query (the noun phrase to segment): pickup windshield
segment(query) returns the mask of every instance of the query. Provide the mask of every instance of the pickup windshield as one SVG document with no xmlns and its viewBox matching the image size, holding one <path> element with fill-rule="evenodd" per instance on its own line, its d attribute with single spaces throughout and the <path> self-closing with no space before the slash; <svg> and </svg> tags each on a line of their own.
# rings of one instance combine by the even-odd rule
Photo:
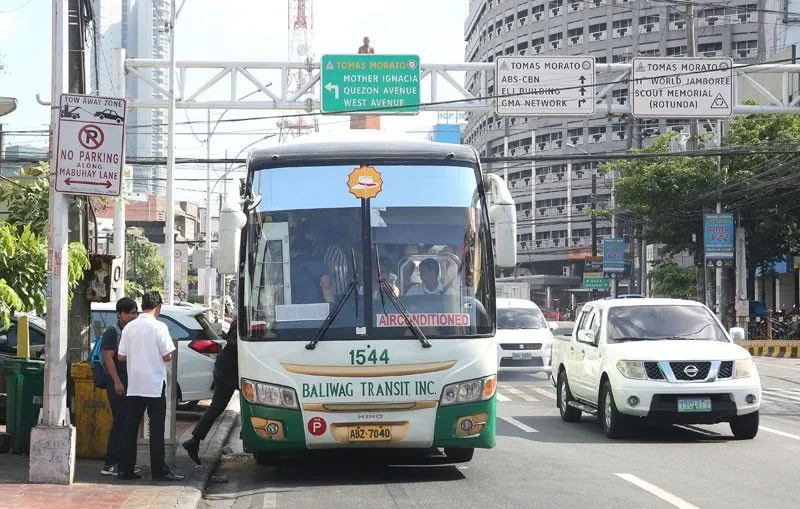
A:
<svg viewBox="0 0 800 509">
<path fill-rule="evenodd" d="M 613 307 L 608 310 L 607 329 L 607 338 L 610 343 L 630 341 L 665 340 L 689 340 L 728 341 L 727 337 L 710 312 L 702 306 L 684 305 L 646 305 L 644 306 L 625 306 Z"/>
</svg>

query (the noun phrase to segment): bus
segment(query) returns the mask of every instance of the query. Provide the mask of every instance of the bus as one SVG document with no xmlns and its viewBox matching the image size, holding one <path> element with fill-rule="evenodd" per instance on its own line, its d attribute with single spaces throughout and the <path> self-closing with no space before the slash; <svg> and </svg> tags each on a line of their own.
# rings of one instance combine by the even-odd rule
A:
<svg viewBox="0 0 800 509">
<path fill-rule="evenodd" d="M 502 178 L 482 172 L 478 154 L 472 146 L 438 143 L 364 131 L 341 138 L 313 135 L 249 153 L 238 202 L 224 204 L 220 219 L 220 273 L 238 273 L 237 325 L 243 446 L 261 464 L 271 464 L 287 451 L 347 448 L 438 448 L 453 462 L 471 461 L 475 449 L 495 446 L 496 341 L 495 268 L 516 265 L 516 214 L 513 200 Z"/>
</svg>

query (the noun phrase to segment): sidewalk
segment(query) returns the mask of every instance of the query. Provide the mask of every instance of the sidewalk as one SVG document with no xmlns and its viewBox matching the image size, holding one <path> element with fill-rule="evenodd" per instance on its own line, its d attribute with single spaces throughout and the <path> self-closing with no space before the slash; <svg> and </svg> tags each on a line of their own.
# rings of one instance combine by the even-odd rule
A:
<svg viewBox="0 0 800 509">
<path fill-rule="evenodd" d="M 142 468 L 142 479 L 135 481 L 124 481 L 112 476 L 100 475 L 103 460 L 76 459 L 74 482 L 72 486 L 37 484 L 28 484 L 28 457 L 8 453 L 0 455 L 0 509 L 164 509 L 168 508 L 193 509 L 201 502 L 204 490 L 239 419 L 239 404 L 237 392 L 226 410 L 213 426 L 206 439 L 201 444 L 200 455 L 203 465 L 198 467 L 189 457 L 179 443 L 191 436 L 191 430 L 202 412 L 179 412 L 176 428 L 178 437 L 174 472 L 187 477 L 182 483 L 153 482 L 149 478 L 149 469 Z"/>
</svg>

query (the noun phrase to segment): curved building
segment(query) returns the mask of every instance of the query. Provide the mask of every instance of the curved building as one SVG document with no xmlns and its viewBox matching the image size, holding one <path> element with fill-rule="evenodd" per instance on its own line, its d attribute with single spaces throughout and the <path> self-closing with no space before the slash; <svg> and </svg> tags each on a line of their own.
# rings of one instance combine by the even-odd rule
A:
<svg viewBox="0 0 800 509">
<path fill-rule="evenodd" d="M 524 162 L 490 166 L 487 170 L 506 175 L 518 209 L 518 262 L 523 273 L 561 275 L 580 275 L 583 259 L 591 254 L 592 236 L 588 212 L 592 203 L 592 180 L 599 161 L 570 161 L 569 156 L 583 153 L 598 154 L 620 153 L 633 146 L 646 145 L 649 138 L 670 129 L 688 133 L 688 119 L 636 120 L 624 115 L 597 115 L 588 119 L 582 117 L 502 118 L 490 113 L 472 113 L 464 130 L 464 141 L 476 147 L 482 156 L 564 155 L 563 161 Z M 636 56 L 683 56 L 687 54 L 686 7 L 683 1 L 567 0 L 472 0 L 465 26 L 466 62 L 491 62 L 502 55 L 592 55 L 598 64 L 625 62 Z M 786 39 L 787 21 L 781 13 L 786 2 L 778 0 L 735 0 L 723 2 L 693 2 L 695 13 L 696 56 L 730 56 L 739 61 L 752 62 L 769 58 L 782 48 Z M 596 175 L 595 205 L 599 209 L 611 210 L 611 175 Z M 602 238 L 612 234 L 611 220 L 597 219 L 598 254 L 602 254 Z M 620 83 L 604 101 L 628 102 L 628 84 Z M 466 85 L 472 93 L 479 94 L 479 75 L 467 74 Z M 631 225 L 619 221 L 615 236 L 631 238 Z M 495 95 L 495 86 L 490 72 L 487 95 Z M 711 130 L 716 122 L 700 121 L 700 129 Z M 606 82 L 612 77 L 599 75 L 596 83 Z"/>
</svg>

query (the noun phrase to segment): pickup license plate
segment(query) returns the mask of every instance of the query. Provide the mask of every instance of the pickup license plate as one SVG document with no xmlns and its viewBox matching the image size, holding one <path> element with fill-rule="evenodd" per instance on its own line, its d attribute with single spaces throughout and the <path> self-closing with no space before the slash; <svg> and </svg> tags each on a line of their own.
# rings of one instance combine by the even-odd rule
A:
<svg viewBox="0 0 800 509">
<path fill-rule="evenodd" d="M 392 431 L 391 426 L 371 425 L 366 425 L 364 426 L 350 426 L 348 429 L 349 442 L 383 441 L 392 441 Z"/>
<path fill-rule="evenodd" d="M 512 359 L 517 359 L 528 360 L 532 359 L 532 352 L 526 351 L 516 351 L 512 352 Z"/>
<path fill-rule="evenodd" d="M 701 398 L 697 399 L 677 399 L 678 412 L 710 412 L 712 409 L 711 400 L 708 398 Z"/>
</svg>

